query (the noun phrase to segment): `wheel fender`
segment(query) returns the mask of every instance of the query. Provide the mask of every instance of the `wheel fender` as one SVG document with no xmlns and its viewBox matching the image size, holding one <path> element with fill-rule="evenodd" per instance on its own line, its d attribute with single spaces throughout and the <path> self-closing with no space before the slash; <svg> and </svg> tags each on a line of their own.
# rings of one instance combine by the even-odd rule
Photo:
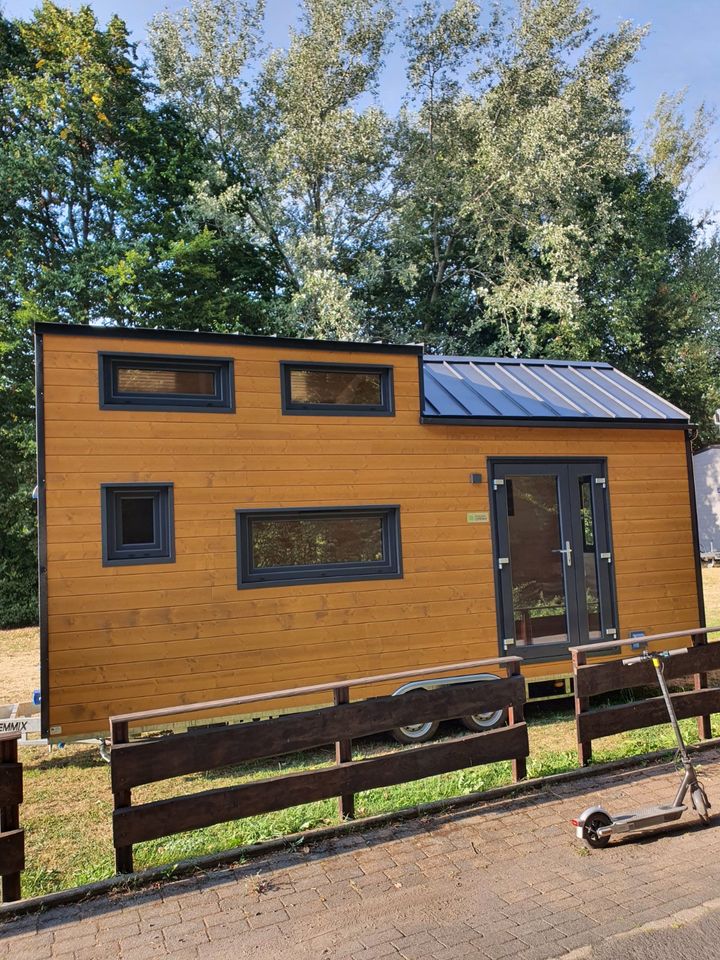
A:
<svg viewBox="0 0 720 960">
<path fill-rule="evenodd" d="M 593 814 L 600 813 L 610 816 L 607 810 L 601 806 L 593 806 L 584 810 L 580 816 L 576 820 L 576 837 L 581 840 L 584 839 L 584 826 L 587 819 Z"/>
</svg>

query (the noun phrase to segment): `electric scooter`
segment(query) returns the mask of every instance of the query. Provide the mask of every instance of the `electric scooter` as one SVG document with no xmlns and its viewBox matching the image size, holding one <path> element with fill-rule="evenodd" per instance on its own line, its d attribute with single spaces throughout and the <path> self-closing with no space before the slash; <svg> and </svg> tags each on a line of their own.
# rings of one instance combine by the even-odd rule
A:
<svg viewBox="0 0 720 960">
<path fill-rule="evenodd" d="M 644 652 L 639 656 L 622 660 L 626 666 L 651 661 L 656 671 L 658 681 L 678 746 L 678 757 L 685 772 L 673 803 L 644 808 L 633 812 L 611 815 L 601 806 L 590 807 L 583 812 L 580 817 L 571 821 L 576 828 L 576 835 L 589 847 L 595 849 L 607 847 L 612 836 L 635 833 L 651 827 L 679 820 L 688 807 L 683 802 L 689 790 L 692 806 L 704 825 L 710 824 L 708 811 L 711 806 L 688 755 L 664 675 L 664 662 L 672 655 L 687 653 L 686 649 L 662 652 Z"/>
</svg>

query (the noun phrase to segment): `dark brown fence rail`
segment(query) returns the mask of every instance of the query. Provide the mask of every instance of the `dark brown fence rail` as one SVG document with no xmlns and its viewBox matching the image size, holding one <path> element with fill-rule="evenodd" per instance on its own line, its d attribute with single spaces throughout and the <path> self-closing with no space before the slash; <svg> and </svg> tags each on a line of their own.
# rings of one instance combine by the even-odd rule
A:
<svg viewBox="0 0 720 960">
<path fill-rule="evenodd" d="M 720 669 L 720 643 L 708 643 L 708 634 L 719 631 L 719 627 L 708 627 L 570 648 L 572 657 L 575 689 L 575 712 L 579 762 L 583 767 L 592 761 L 592 740 L 603 737 L 668 721 L 667 712 L 661 696 L 620 705 L 593 709 L 590 705 L 590 697 L 619 690 L 657 685 L 656 675 L 652 663 L 625 666 L 621 659 L 588 664 L 587 658 L 623 651 L 625 659 L 635 655 L 638 647 L 644 648 L 651 644 L 653 649 L 662 649 L 670 640 L 688 639 L 691 644 L 687 653 L 678 655 L 665 662 L 665 676 L 669 679 L 693 676 L 694 690 L 671 694 L 679 720 L 697 716 L 700 739 L 709 739 L 712 735 L 710 714 L 720 711 L 720 689 L 708 687 L 707 672 Z"/>
<path fill-rule="evenodd" d="M 134 843 L 338 796 L 341 817 L 354 817 L 354 793 L 500 760 L 513 760 L 513 778 L 524 779 L 529 746 L 524 716 L 525 686 L 520 671 L 521 658 L 513 656 L 451 665 L 267 693 L 259 695 L 119 716 L 111 719 L 111 775 L 114 798 L 113 833 L 118 873 L 132 872 Z M 336 745 L 335 765 L 132 806 L 132 789 L 140 785 L 332 744 Z M 355 738 L 381 733 L 396 727 L 489 712 L 508 708 L 508 726 L 451 741 L 412 747 L 386 755 L 353 761 L 352 742 Z M 236 708 L 260 702 L 324 693 L 333 697 L 334 705 L 259 721 L 130 741 L 130 725 L 156 723 L 169 716 Z M 360 686 L 486 667 L 502 667 L 507 676 L 491 681 L 467 682 L 350 702 L 350 691 Z"/>
<path fill-rule="evenodd" d="M 25 866 L 24 845 L 24 831 L 19 828 L 19 807 L 23 799 L 22 764 L 18 762 L 18 741 L 20 737 L 19 733 L 0 734 L 0 876 L 2 880 L 2 902 L 18 901 L 21 896 L 21 873 Z"/>
</svg>

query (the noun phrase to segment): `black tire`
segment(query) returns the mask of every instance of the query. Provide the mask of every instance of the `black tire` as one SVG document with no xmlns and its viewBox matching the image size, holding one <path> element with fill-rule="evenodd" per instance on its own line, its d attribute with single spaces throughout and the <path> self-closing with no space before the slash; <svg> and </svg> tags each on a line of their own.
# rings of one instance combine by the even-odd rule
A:
<svg viewBox="0 0 720 960">
<path fill-rule="evenodd" d="M 583 825 L 583 839 L 586 845 L 592 849 L 601 849 L 607 847 L 610 841 L 610 836 L 598 836 L 597 831 L 602 827 L 609 826 L 612 822 L 611 818 L 605 812 L 597 812 L 590 815 Z"/>
<path fill-rule="evenodd" d="M 483 714 L 468 716 L 461 718 L 462 724 L 469 730 L 475 732 L 482 732 L 496 728 L 505 725 L 507 721 L 507 711 L 502 709 Z"/>
<path fill-rule="evenodd" d="M 709 804 L 702 786 L 698 786 L 693 789 L 691 796 L 693 806 L 702 823 L 707 826 L 710 822 L 710 817 L 708 811 Z"/>
<path fill-rule="evenodd" d="M 414 744 L 426 742 L 434 736 L 439 726 L 439 722 L 428 722 L 426 723 L 400 727 L 392 729 L 392 735 L 397 742 L 403 744 Z"/>
</svg>

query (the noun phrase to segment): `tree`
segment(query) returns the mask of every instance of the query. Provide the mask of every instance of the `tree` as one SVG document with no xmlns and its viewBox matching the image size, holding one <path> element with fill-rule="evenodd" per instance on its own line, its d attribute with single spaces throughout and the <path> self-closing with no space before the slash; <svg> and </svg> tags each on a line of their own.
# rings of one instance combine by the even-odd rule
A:
<svg viewBox="0 0 720 960">
<path fill-rule="evenodd" d="M 253 249 L 246 236 L 232 236 L 233 251 L 242 251 L 245 267 L 235 291 L 236 314 L 227 315 L 227 278 L 219 265 L 216 290 L 210 288 L 207 276 L 193 277 L 200 250 L 213 254 L 218 246 L 195 235 L 212 226 L 191 220 L 185 209 L 197 171 L 205 161 L 202 145 L 171 107 L 152 104 L 153 90 L 135 57 L 124 23 L 116 16 L 101 30 L 89 6 L 74 12 L 46 0 L 30 20 L 9 25 L 17 53 L 6 69 L 2 85 L 0 179 L 7 185 L 0 231 L 13 242 L 4 248 L 0 271 L 14 301 L 30 318 L 74 322 L 156 323 L 168 299 L 162 296 L 158 304 L 132 281 L 142 262 L 143 278 L 150 287 L 164 286 L 165 278 L 186 270 L 182 283 L 190 289 L 197 279 L 214 310 L 216 326 L 248 329 L 261 322 L 256 304 L 268 303 L 275 293 L 272 266 Z M 181 325 L 196 323 L 189 308 L 195 306 L 193 297 L 186 306 L 181 299 L 174 312 Z M 198 256 L 188 256 L 188 247 L 197 249 Z"/>
<path fill-rule="evenodd" d="M 700 439 L 709 442 L 716 438 L 711 416 L 720 403 L 720 364 L 717 319 L 720 314 L 720 249 L 716 238 L 706 242 L 699 239 L 697 227 L 683 210 L 681 197 L 671 182 L 643 166 L 613 183 L 613 204 L 619 224 L 589 264 L 579 290 L 584 305 L 581 315 L 582 331 L 586 339 L 586 355 L 607 360 L 688 412 L 700 428 Z"/>
<path fill-rule="evenodd" d="M 462 117 L 470 99 L 461 82 L 470 62 L 488 42 L 489 37 L 481 28 L 479 6 L 472 0 L 458 0 L 446 11 L 430 0 L 424 0 L 404 25 L 403 38 L 408 57 L 408 92 L 398 120 L 394 142 L 397 158 L 392 171 L 396 200 L 389 223 L 389 234 L 382 272 L 375 287 L 372 314 L 375 332 L 383 336 L 419 340 L 439 345 L 462 341 L 478 310 L 468 220 L 464 212 L 464 178 L 472 143 Z"/>
<path fill-rule="evenodd" d="M 363 326 L 363 304 L 357 293 L 367 262 L 373 260 L 388 196 L 386 174 L 390 160 L 389 121 L 377 107 L 358 108 L 360 99 L 372 91 L 378 77 L 391 19 L 386 3 L 375 0 L 304 0 L 301 28 L 293 32 L 288 52 L 276 51 L 259 64 L 259 39 L 263 4 L 234 0 L 196 0 L 178 14 L 162 14 L 151 26 L 151 43 L 161 88 L 184 112 L 213 153 L 216 164 L 198 190 L 194 208 L 232 232 L 247 226 L 257 241 L 272 250 L 281 265 L 285 299 L 281 314 L 288 332 L 312 336 L 357 337 Z"/>
<path fill-rule="evenodd" d="M 572 0 L 521 0 L 515 20 L 497 13 L 482 30 L 480 11 L 474 0 L 457 0 L 447 12 L 430 0 L 408 22 L 409 84 L 414 97 L 403 129 L 399 167 L 404 201 L 393 227 L 399 278 L 417 277 L 416 287 L 407 292 L 423 314 L 423 334 L 443 346 L 514 354 L 575 353 L 580 345 L 578 315 L 582 305 L 577 285 L 599 239 L 612 229 L 614 213 L 606 201 L 606 183 L 626 171 L 631 150 L 630 131 L 621 97 L 626 83 L 626 69 L 638 50 L 642 32 L 624 24 L 606 37 L 593 34 L 591 13 Z M 410 270 L 408 252 L 421 257 Z"/>
</svg>

